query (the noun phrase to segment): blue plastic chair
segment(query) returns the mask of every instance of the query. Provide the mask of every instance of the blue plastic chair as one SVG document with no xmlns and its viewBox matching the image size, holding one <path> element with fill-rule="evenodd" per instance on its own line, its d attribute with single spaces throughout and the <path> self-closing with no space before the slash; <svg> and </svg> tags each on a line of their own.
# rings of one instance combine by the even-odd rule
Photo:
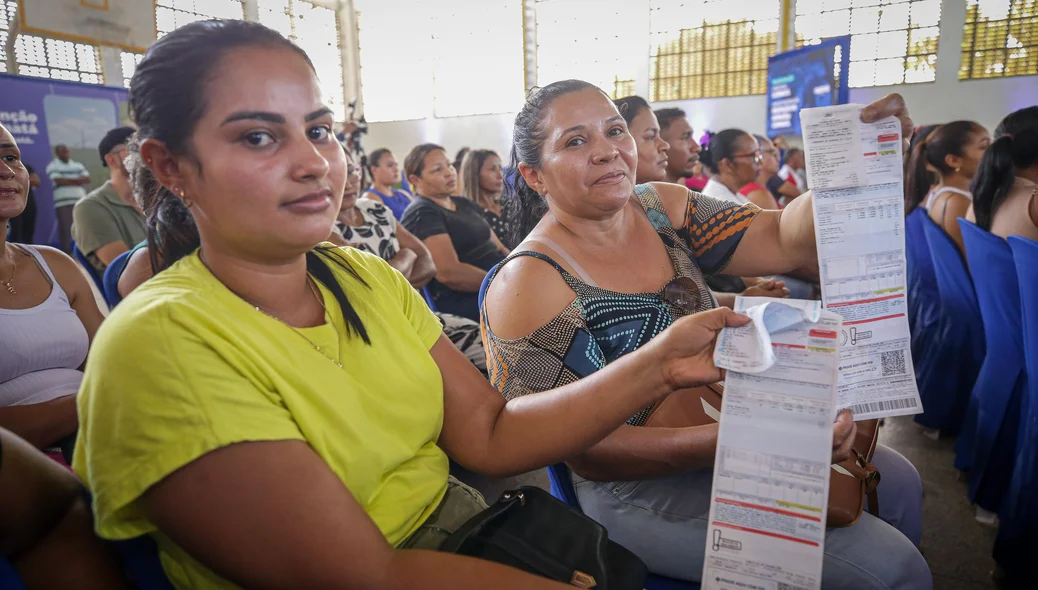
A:
<svg viewBox="0 0 1038 590">
<path fill-rule="evenodd" d="M 1006 241 L 963 219 L 959 219 L 981 314 L 986 343 L 986 354 L 971 395 L 963 427 L 956 442 L 956 465 L 970 466 L 969 500 L 986 510 L 997 513 L 1012 475 L 1019 422 L 1019 410 L 1025 382 L 1019 287 L 1012 252 Z"/>
<path fill-rule="evenodd" d="M 930 222 L 925 209 L 918 208 L 905 219 L 906 246 L 907 302 L 908 317 L 911 336 L 913 362 L 917 379 L 927 371 L 931 351 L 936 345 L 935 340 L 940 314 L 940 304 L 938 286 L 933 264 L 923 225 Z"/>
<path fill-rule="evenodd" d="M 103 291 L 105 298 L 112 309 L 123 299 L 118 290 L 118 281 L 126 266 L 130 258 L 135 250 L 129 250 L 119 255 L 106 267 L 102 281 L 103 285 Z"/>
<path fill-rule="evenodd" d="M 571 476 L 568 468 L 563 462 L 547 467 L 550 483 L 550 491 L 553 496 L 577 510 L 581 510 L 572 482 Z M 650 574 L 645 583 L 645 590 L 700 590 L 700 584 L 668 578 L 661 576 Z"/>
<path fill-rule="evenodd" d="M 1011 235 L 1007 240 L 1012 250 L 1018 278 L 1021 301 L 1022 335 L 1027 383 L 1021 408 L 1016 459 L 1008 491 L 999 512 L 1000 526 L 994 549 L 994 558 L 1005 570 L 1010 582 L 1029 584 L 1005 587 L 1034 587 L 1033 564 L 1038 551 L 1038 489 L 1038 295 L 1038 242 Z"/>
<path fill-rule="evenodd" d="M 971 278 L 958 248 L 944 230 L 927 218 L 922 225 L 929 245 L 939 290 L 940 314 L 937 331 L 926 370 L 918 378 L 924 412 L 914 418 L 925 427 L 937 429 L 948 434 L 959 433 L 976 377 L 984 358 L 983 326 Z"/>
<path fill-rule="evenodd" d="M 431 311 L 436 312 L 438 311 L 437 307 L 434 300 L 431 295 L 428 286 L 422 288 L 421 292 L 424 299 Z"/>
<path fill-rule="evenodd" d="M 72 245 L 72 250 L 74 258 L 83 266 L 99 290 L 104 294 L 104 285 L 101 277 L 82 251 L 78 247 L 74 242 Z"/>
</svg>

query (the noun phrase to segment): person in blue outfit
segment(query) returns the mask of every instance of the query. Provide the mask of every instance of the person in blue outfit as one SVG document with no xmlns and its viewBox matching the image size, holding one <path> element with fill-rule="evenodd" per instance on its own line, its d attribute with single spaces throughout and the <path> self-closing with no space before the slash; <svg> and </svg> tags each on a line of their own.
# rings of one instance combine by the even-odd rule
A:
<svg viewBox="0 0 1038 590">
<path fill-rule="evenodd" d="M 372 200 L 384 204 L 393 214 L 396 219 L 401 219 L 405 210 L 412 200 L 412 196 L 406 191 L 394 187 L 401 180 L 399 165 L 392 152 L 386 148 L 381 148 L 374 151 L 368 158 L 368 169 L 372 179 L 372 185 L 363 193 L 362 198 Z"/>
</svg>

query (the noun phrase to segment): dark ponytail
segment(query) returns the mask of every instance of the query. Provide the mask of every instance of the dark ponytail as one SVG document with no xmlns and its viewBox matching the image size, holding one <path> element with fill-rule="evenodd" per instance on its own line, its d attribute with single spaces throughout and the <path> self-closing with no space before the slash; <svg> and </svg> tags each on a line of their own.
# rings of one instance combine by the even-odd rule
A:
<svg viewBox="0 0 1038 590">
<path fill-rule="evenodd" d="M 985 152 L 973 181 L 971 189 L 974 197 L 974 212 L 977 224 L 981 228 L 989 231 L 995 214 L 1008 195 L 1015 181 L 1017 170 L 1038 164 L 1038 106 L 1032 106 L 1015 112 L 1009 115 L 1000 123 L 995 132 L 996 138 Z"/>
<path fill-rule="evenodd" d="M 221 58 L 230 51 L 245 47 L 266 47 L 287 49 L 302 57 L 313 71 L 313 65 L 304 51 L 277 32 L 257 23 L 238 20 L 211 20 L 190 23 L 162 37 L 151 46 L 136 69 L 129 85 L 129 113 L 139 129 L 136 138 L 131 144 L 129 169 L 135 195 L 146 217 L 150 263 L 154 272 L 162 271 L 200 247 L 200 239 L 194 219 L 180 198 L 159 183 L 140 156 L 139 143 L 149 139 L 161 141 L 171 153 L 193 160 L 199 174 L 203 174 L 202 163 L 194 157 L 190 140 L 205 110 L 205 91 Z M 370 344 L 367 331 L 331 270 L 330 264 L 338 264 L 363 284 L 367 285 L 344 259 L 318 248 L 306 254 L 307 270 L 332 293 L 338 302 L 349 332 L 360 336 L 364 342 Z"/>
<path fill-rule="evenodd" d="M 906 216 L 921 205 L 932 186 L 938 182 L 938 178 L 927 166 L 927 143 L 925 139 L 915 144 L 905 165 L 904 192 Z"/>
<path fill-rule="evenodd" d="M 719 174 L 720 163 L 725 159 L 733 160 L 737 153 L 738 148 L 737 143 L 743 137 L 749 137 L 748 133 L 739 129 L 725 129 L 711 136 L 708 146 L 700 152 L 700 160 L 713 174 Z"/>
<path fill-rule="evenodd" d="M 973 138 L 974 134 L 983 129 L 977 122 L 961 120 L 940 125 L 924 140 L 918 142 L 913 149 L 906 166 L 905 183 L 905 210 L 908 214 L 921 204 L 936 181 L 929 168 L 935 169 L 939 174 L 948 174 L 953 171 L 946 162 L 947 155 L 961 156 L 965 148 Z"/>
<path fill-rule="evenodd" d="M 596 90 L 608 99 L 607 95 L 594 85 L 580 80 L 564 80 L 531 90 L 522 109 L 516 117 L 513 130 L 513 143 L 510 155 L 510 177 L 506 183 L 502 205 L 502 213 L 512 229 L 511 242 L 517 244 L 524 240 L 548 210 L 545 198 L 530 187 L 519 172 L 519 164 L 524 163 L 531 168 L 538 169 L 542 166 L 541 156 L 544 140 L 548 132 L 543 127 L 543 121 L 552 102 L 557 98 L 568 93 L 592 89 Z"/>
</svg>

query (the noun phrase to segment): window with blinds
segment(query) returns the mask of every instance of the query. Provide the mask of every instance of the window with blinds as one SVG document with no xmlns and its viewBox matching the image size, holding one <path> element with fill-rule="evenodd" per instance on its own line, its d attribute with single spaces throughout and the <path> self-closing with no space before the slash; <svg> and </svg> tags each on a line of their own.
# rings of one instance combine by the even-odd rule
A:
<svg viewBox="0 0 1038 590">
<path fill-rule="evenodd" d="M 122 51 L 120 57 L 120 62 L 123 85 L 125 88 L 129 88 L 130 81 L 135 71 L 137 65 L 140 63 L 145 54 Z"/>
<path fill-rule="evenodd" d="M 848 81 L 850 87 L 866 87 L 910 83 L 931 82 L 935 80 L 937 50 L 941 12 L 941 0 L 797 0 L 795 26 L 796 42 L 798 46 L 813 44 L 828 38 L 851 35 Z"/>
<path fill-rule="evenodd" d="M 538 0 L 535 5 L 537 49 L 537 85 L 543 86 L 559 80 L 580 79 L 594 84 L 616 99 L 634 94 L 636 77 L 645 64 L 645 49 L 648 44 L 648 24 L 649 8 L 647 0 L 628 0 L 624 2 L 591 4 L 584 0 Z"/>
<path fill-rule="evenodd" d="M 19 34 L 14 43 L 15 73 L 20 75 L 94 84 L 103 84 L 103 74 L 99 51 L 96 46 L 25 34 Z M 17 15 L 17 2 L 0 0 L 0 72 L 7 72 L 9 56 L 6 49 L 12 24 Z"/>
<path fill-rule="evenodd" d="M 0 1 L 0 72 L 8 72 L 7 60 L 8 61 L 7 45 L 10 33 L 11 24 L 16 17 L 17 3 L 15 0 Z"/>
<path fill-rule="evenodd" d="M 469 0 L 440 0 L 434 3 L 414 0 L 356 0 L 361 72 L 365 116 L 369 122 L 379 122 L 511 112 L 520 108 L 523 100 L 523 29 L 521 0 L 503 0 L 495 2 L 473 2 Z"/>
<path fill-rule="evenodd" d="M 219 19 L 244 19 L 244 8 L 241 0 L 154 0 L 156 8 L 156 32 L 159 37 L 183 25 L 202 20 Z"/>
<path fill-rule="evenodd" d="M 973 79 L 1038 74 L 1038 0 L 968 0 L 961 54 L 959 79 Z"/>
<path fill-rule="evenodd" d="M 334 10 L 315 5 L 305 0 L 259 0 L 259 23 L 276 30 L 299 45 L 308 55 L 316 70 L 325 103 L 333 110 L 335 119 L 341 121 L 345 119 L 345 105 L 343 87 L 342 55 L 337 16 Z"/>
<path fill-rule="evenodd" d="M 15 41 L 15 58 L 18 65 L 18 74 L 28 76 L 47 78 L 92 84 L 103 84 L 103 78 L 99 52 L 96 46 L 30 35 L 18 35 Z"/>
<path fill-rule="evenodd" d="M 738 3 L 727 0 L 709 0 L 696 2 L 679 0 L 651 0 L 651 49 L 649 77 L 649 101 L 656 101 L 759 94 L 766 93 L 767 58 L 775 54 L 778 34 L 780 2 L 776 0 L 744 0 Z"/>
</svg>

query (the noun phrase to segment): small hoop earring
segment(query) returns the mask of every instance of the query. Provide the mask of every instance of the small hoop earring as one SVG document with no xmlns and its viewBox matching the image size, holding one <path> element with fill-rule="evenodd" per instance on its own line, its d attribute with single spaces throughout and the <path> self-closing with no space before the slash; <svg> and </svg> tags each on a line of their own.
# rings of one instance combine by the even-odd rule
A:
<svg viewBox="0 0 1038 590">
<path fill-rule="evenodd" d="M 956 173 L 959 173 L 961 171 L 961 167 L 956 167 L 955 170 Z"/>
</svg>

